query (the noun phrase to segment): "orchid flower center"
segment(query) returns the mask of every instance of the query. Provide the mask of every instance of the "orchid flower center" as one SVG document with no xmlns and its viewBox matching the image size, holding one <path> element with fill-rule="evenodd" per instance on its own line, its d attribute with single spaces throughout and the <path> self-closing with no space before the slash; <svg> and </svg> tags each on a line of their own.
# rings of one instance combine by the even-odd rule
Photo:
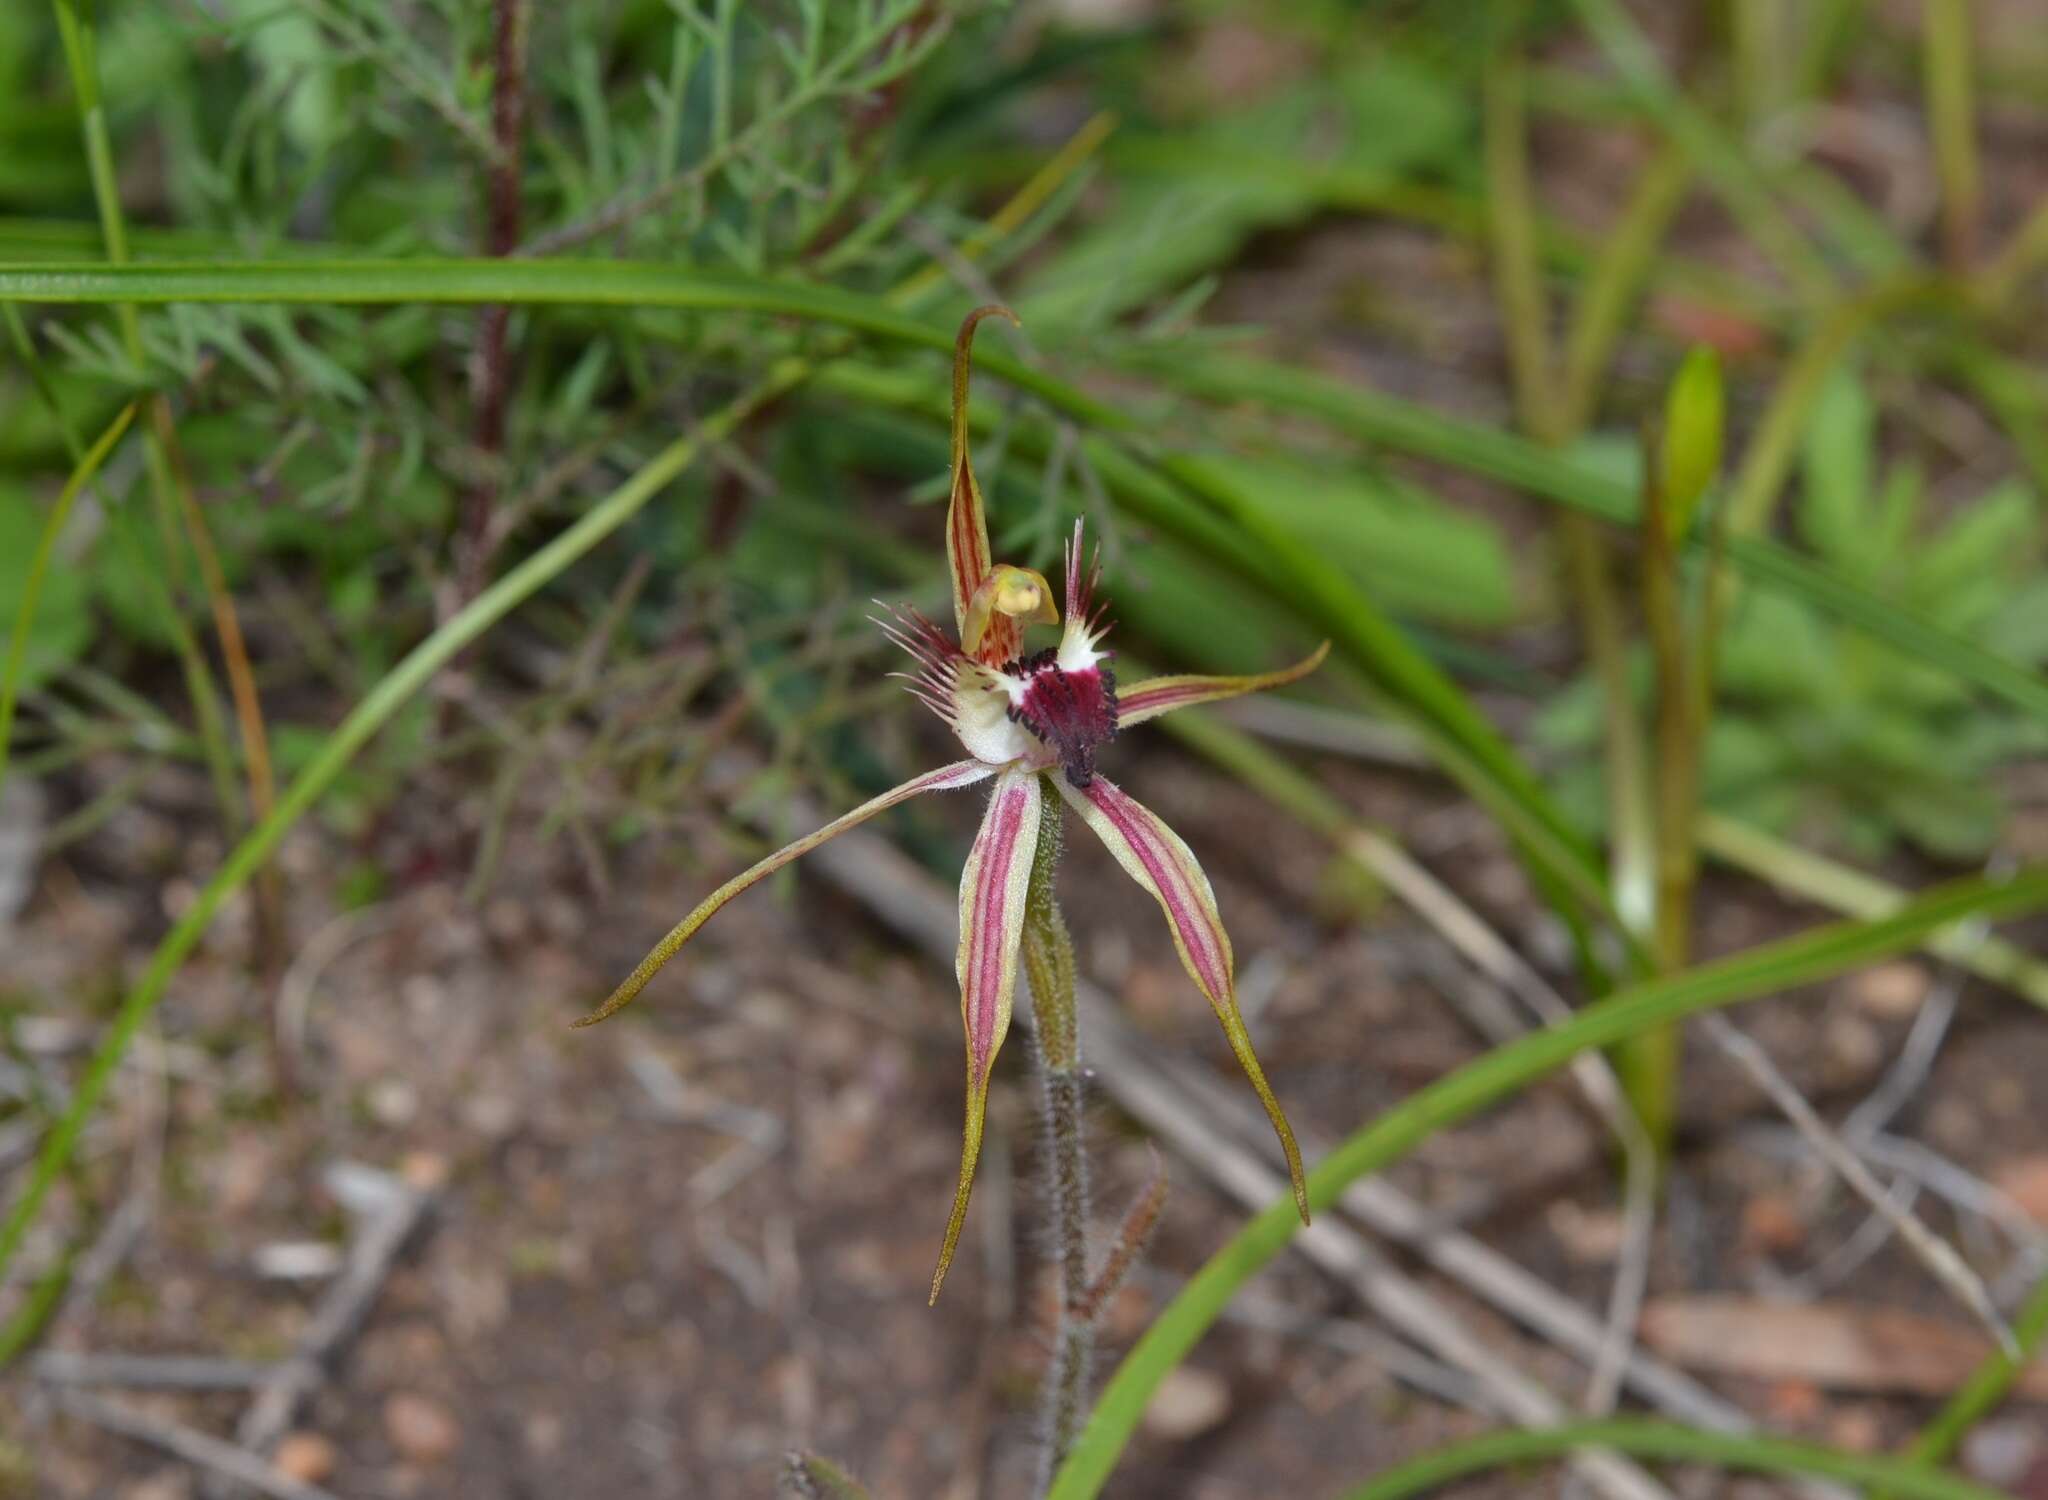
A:
<svg viewBox="0 0 2048 1500">
<path fill-rule="evenodd" d="M 1061 645 L 1014 661 L 1002 669 L 999 679 L 1009 698 L 1008 716 L 1050 747 L 1058 756 L 1070 783 L 1084 788 L 1093 781 L 1095 750 L 1116 736 L 1118 709 L 1114 676 L 1107 653 L 1098 652 L 1085 634 L 1077 634 Z"/>
</svg>

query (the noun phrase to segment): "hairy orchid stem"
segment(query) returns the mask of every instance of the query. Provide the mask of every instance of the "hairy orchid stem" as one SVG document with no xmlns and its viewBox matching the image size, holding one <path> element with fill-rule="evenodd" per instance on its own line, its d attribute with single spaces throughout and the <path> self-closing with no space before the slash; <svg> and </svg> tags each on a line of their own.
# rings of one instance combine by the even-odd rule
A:
<svg viewBox="0 0 2048 1500">
<path fill-rule="evenodd" d="M 1060 1300 L 1053 1354 L 1044 1382 L 1039 1481 L 1041 1493 L 1071 1447 L 1085 1413 L 1099 1307 L 1091 1292 L 1086 1239 L 1090 1207 L 1084 1140 L 1084 1090 L 1075 1007 L 1075 961 L 1072 941 L 1056 901 L 1055 879 L 1062 844 L 1061 819 L 1055 809 L 1042 822 L 1027 888 L 1021 950 L 1036 1019 L 1033 1055 L 1037 1058 L 1050 1182 L 1054 1254 L 1059 1275 Z"/>
</svg>

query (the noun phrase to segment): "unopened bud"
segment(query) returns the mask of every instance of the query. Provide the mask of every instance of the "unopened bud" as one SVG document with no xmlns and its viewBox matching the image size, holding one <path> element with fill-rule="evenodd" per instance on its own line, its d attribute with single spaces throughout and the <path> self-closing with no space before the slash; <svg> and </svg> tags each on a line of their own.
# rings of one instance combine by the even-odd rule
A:
<svg viewBox="0 0 2048 1500">
<path fill-rule="evenodd" d="M 1700 500 L 1720 469 L 1722 455 L 1724 420 L 1724 394 L 1718 355 L 1709 346 L 1697 345 L 1687 354 L 1668 390 L 1658 470 L 1662 502 L 1673 539 L 1685 535 Z"/>
</svg>

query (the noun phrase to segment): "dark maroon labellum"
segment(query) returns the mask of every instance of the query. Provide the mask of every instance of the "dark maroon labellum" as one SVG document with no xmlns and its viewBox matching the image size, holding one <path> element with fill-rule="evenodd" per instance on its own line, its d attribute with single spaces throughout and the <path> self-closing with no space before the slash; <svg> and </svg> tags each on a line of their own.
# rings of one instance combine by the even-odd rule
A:
<svg viewBox="0 0 2048 1500">
<path fill-rule="evenodd" d="M 1062 670 L 1057 664 L 1058 650 L 1050 648 L 1010 664 L 1004 671 L 1027 680 L 1021 702 L 1011 706 L 1008 714 L 1057 751 L 1070 783 L 1084 788 L 1094 779 L 1094 750 L 1117 734 L 1117 699 L 1113 672 L 1106 659 L 1077 671 Z"/>
</svg>

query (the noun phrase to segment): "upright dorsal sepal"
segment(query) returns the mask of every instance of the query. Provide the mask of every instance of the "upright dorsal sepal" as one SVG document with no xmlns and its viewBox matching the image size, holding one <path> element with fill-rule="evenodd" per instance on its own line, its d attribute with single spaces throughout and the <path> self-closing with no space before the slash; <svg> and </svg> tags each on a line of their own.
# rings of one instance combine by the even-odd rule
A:
<svg viewBox="0 0 2048 1500">
<path fill-rule="evenodd" d="M 1015 313 L 998 303 L 973 309 L 964 319 L 957 334 L 953 371 L 950 486 L 946 540 L 958 632 L 966 638 L 969 612 L 978 588 L 991 571 L 992 559 L 983 500 L 972 469 L 968 437 L 968 400 L 974 333 L 982 319 L 997 315 L 1021 327 Z M 995 623 L 990 644 L 1013 653 L 1019 631 L 1005 619 Z"/>
</svg>

